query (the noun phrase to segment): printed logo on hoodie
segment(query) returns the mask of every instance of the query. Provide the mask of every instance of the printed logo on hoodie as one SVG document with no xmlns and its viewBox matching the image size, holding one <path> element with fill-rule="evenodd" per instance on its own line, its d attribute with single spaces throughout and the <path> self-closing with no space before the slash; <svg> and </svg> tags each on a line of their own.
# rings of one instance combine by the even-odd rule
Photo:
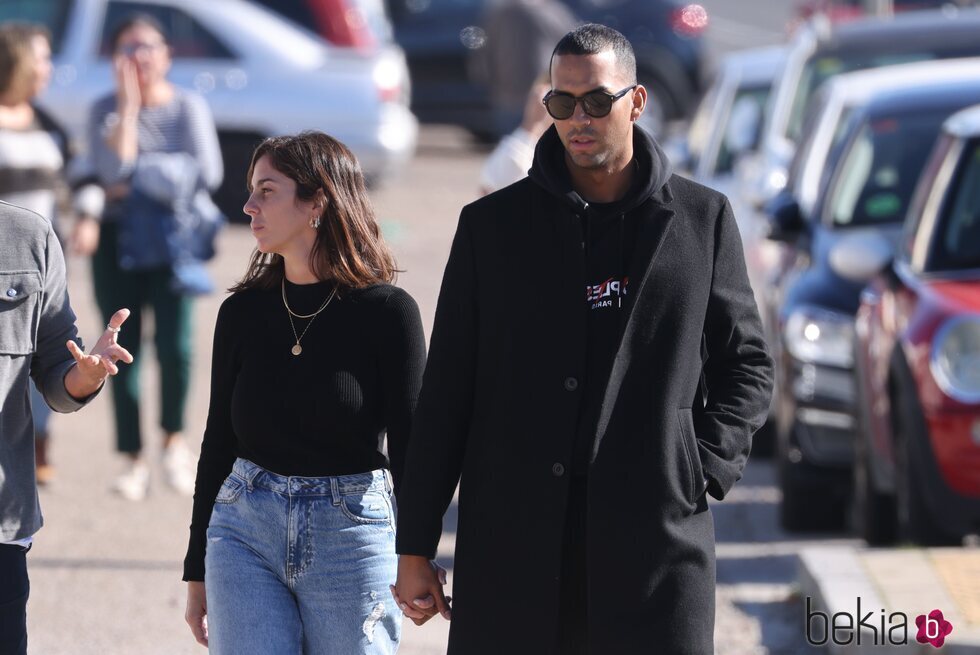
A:
<svg viewBox="0 0 980 655">
<path fill-rule="evenodd" d="M 629 282 L 628 275 L 621 280 L 611 277 L 597 285 L 587 285 L 587 300 L 592 310 L 599 310 L 621 306 L 621 299 L 627 295 Z"/>
</svg>

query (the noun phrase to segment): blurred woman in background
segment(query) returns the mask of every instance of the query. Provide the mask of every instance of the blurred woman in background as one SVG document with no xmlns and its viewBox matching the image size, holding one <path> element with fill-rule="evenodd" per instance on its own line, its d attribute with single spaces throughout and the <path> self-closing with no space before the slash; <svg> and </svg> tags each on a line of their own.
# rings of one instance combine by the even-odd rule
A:
<svg viewBox="0 0 980 655">
<path fill-rule="evenodd" d="M 144 457 L 140 424 L 139 361 L 143 307 L 152 307 L 154 318 L 154 344 L 160 367 L 161 415 L 160 424 L 163 434 L 163 467 L 167 483 L 181 495 L 193 493 L 193 456 L 182 436 L 190 377 L 192 330 L 192 293 L 178 277 L 172 253 L 162 250 L 170 242 L 168 229 L 183 222 L 185 214 L 195 221 L 214 221 L 217 212 L 208 194 L 221 183 L 223 172 L 215 125 L 206 102 L 197 94 L 175 87 L 166 77 L 172 62 L 162 26 L 150 15 L 136 15 L 123 20 L 114 30 L 111 42 L 116 90 L 94 104 L 89 122 L 88 137 L 93 169 L 106 193 L 106 205 L 101 223 L 91 220 L 80 223 L 76 241 L 94 252 L 92 266 L 96 300 L 106 319 L 115 307 L 126 306 L 133 312 L 119 342 L 132 353 L 138 363 L 122 370 L 113 387 L 117 448 L 127 457 L 126 469 L 113 486 L 125 499 L 143 500 L 149 487 L 149 468 Z"/>
<path fill-rule="evenodd" d="M 51 222 L 55 231 L 59 232 L 59 214 L 64 215 L 69 207 L 69 189 L 64 175 L 71 156 L 69 139 L 63 129 L 34 102 L 50 81 L 52 66 L 49 34 L 44 26 L 28 23 L 8 22 L 0 26 L 0 200 L 32 210 Z M 34 426 L 37 482 L 43 486 L 53 480 L 54 470 L 49 461 L 49 421 L 52 412 L 32 382 L 31 397 Z M 100 193 L 95 193 L 96 205 L 87 207 L 86 212 L 101 212 Z M 92 199 L 91 193 L 82 195 Z"/>
</svg>

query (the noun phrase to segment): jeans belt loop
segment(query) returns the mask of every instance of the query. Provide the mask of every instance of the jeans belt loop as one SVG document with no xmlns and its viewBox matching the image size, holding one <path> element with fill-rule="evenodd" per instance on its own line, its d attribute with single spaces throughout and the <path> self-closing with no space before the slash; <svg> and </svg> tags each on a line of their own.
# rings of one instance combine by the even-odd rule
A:
<svg viewBox="0 0 980 655">
<path fill-rule="evenodd" d="M 332 499 L 333 506 L 339 506 L 341 503 L 341 497 L 337 477 L 331 475 L 330 479 L 330 483 Z"/>
<path fill-rule="evenodd" d="M 386 490 L 389 495 L 393 493 L 393 481 L 391 472 L 386 468 L 382 468 L 383 473 L 385 482 Z"/>
<path fill-rule="evenodd" d="M 246 488 L 249 493 L 254 491 L 253 483 L 255 478 L 260 474 L 261 470 L 258 466 L 251 462 L 243 459 L 244 464 L 243 468 L 246 468 L 246 475 L 244 476 L 246 484 Z"/>
</svg>

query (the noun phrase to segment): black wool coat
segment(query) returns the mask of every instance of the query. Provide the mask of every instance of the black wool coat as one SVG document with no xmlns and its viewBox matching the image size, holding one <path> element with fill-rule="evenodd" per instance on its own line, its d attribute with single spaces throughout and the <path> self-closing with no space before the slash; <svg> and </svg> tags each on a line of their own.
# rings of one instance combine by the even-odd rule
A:
<svg viewBox="0 0 980 655">
<path fill-rule="evenodd" d="M 449 646 L 451 655 L 554 654 L 557 632 L 563 528 L 572 448 L 582 397 L 587 317 L 581 223 L 573 203 L 527 178 L 463 208 L 440 293 L 427 363 L 399 499 L 398 553 L 435 557 L 443 516 L 459 482 L 459 508 L 454 567 L 453 612 Z M 763 423 L 769 406 L 772 372 L 734 218 L 725 196 L 680 177 L 663 175 L 666 181 L 634 209 L 638 222 L 621 340 L 604 393 L 588 477 L 587 517 L 589 646 L 593 654 L 705 655 L 713 652 L 715 573 L 713 521 L 704 490 L 721 500 L 741 476 L 754 432 Z M 658 147 L 637 129 L 636 156 Z M 698 392 L 702 369 L 707 388 L 706 403 Z"/>
</svg>

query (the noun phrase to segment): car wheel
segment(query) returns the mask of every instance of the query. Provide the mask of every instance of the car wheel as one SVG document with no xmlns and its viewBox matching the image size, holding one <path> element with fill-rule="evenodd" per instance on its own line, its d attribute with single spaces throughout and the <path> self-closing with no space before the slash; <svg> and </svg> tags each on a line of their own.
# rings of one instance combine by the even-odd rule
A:
<svg viewBox="0 0 980 655">
<path fill-rule="evenodd" d="M 894 495 L 879 492 L 875 487 L 870 469 L 869 448 L 862 436 L 856 439 L 855 461 L 853 467 L 853 521 L 857 534 L 870 545 L 875 546 L 893 544 L 897 536 L 896 508 Z"/>
<path fill-rule="evenodd" d="M 956 545 L 961 544 L 961 537 L 950 534 L 935 521 L 925 501 L 926 485 L 923 472 L 918 464 L 919 459 L 913 449 L 914 440 L 928 440 L 925 424 L 917 398 L 907 382 L 899 382 L 897 392 L 892 398 L 893 418 L 893 433 L 895 437 L 896 481 L 896 500 L 898 531 L 902 539 L 917 544 L 927 546 Z"/>
<path fill-rule="evenodd" d="M 780 439 L 780 446 L 778 456 L 778 475 L 782 498 L 779 510 L 780 525 L 786 531 L 795 532 L 838 531 L 845 526 L 845 511 L 843 501 L 832 492 L 833 483 L 829 481 L 826 472 L 804 460 L 798 448 L 790 446 L 787 439 Z M 790 429 L 795 429 L 795 422 Z"/>
</svg>

